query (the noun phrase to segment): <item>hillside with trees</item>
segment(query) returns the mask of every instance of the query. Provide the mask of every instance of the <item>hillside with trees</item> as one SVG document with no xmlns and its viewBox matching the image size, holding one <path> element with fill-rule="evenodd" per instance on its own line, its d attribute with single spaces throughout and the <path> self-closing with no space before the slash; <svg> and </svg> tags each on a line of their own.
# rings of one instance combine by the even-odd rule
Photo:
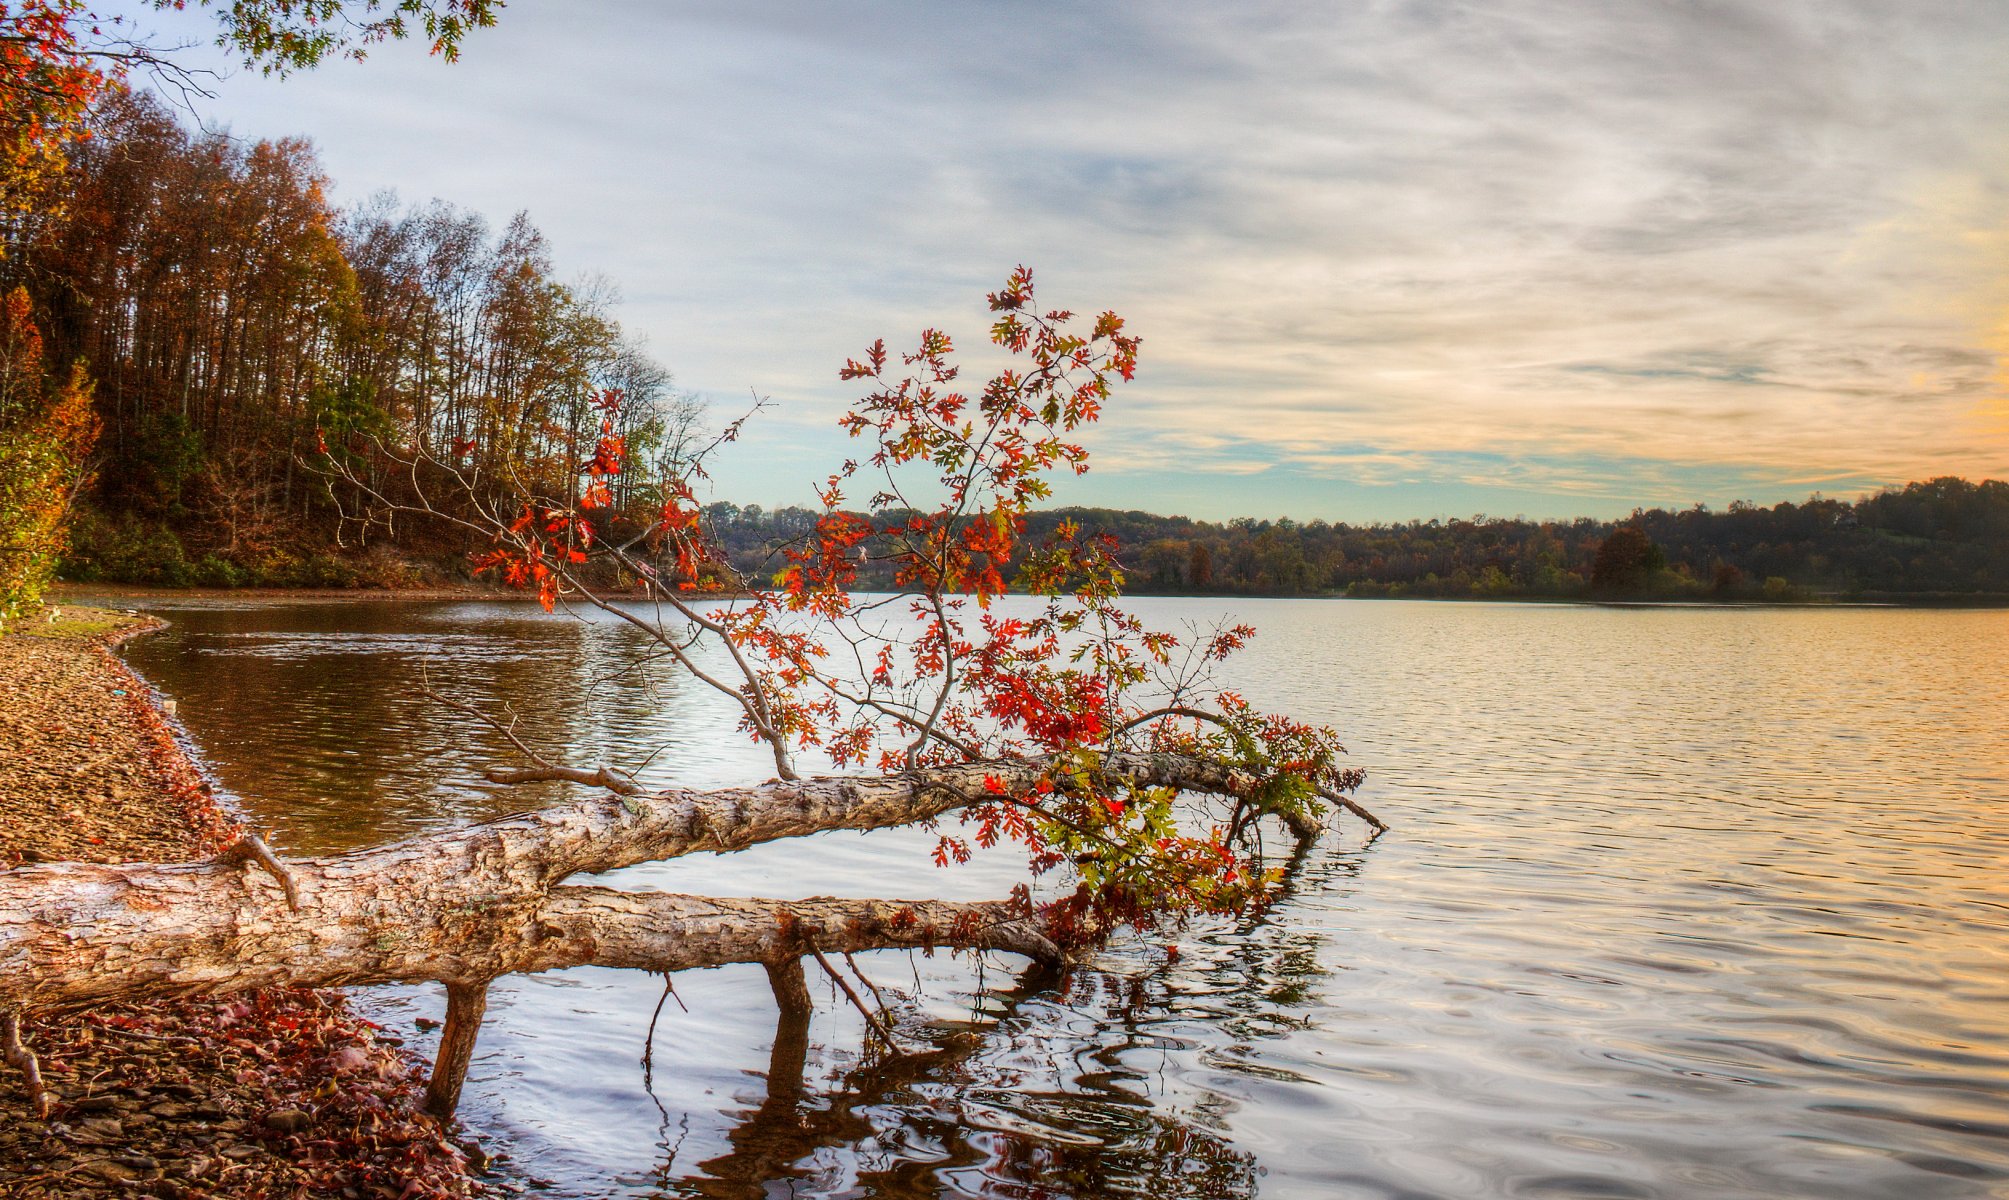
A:
<svg viewBox="0 0 2009 1200">
<path fill-rule="evenodd" d="M 1065 521 L 1114 538 L 1131 592 L 1208 594 L 1455 598 L 1677 599 L 1774 602 L 1819 599 L 1912 599 L 1954 601 L 2009 597 L 2009 483 L 1940 477 L 1852 502 L 1818 497 L 1766 507 L 1735 501 L 1727 511 L 1643 509 L 1622 520 L 1536 521 L 1480 518 L 1363 525 L 1286 518 L 1216 523 L 1099 508 L 1050 509 L 1030 515 L 1033 531 L 1041 537 Z M 745 570 L 810 529 L 816 514 L 804 508 L 764 509 L 721 502 L 706 511 Z"/>
<path fill-rule="evenodd" d="M 576 477 L 602 421 L 590 400 L 609 387 L 623 392 L 622 429 L 636 466 L 620 483 L 624 500 L 648 492 L 694 431 L 697 407 L 610 315 L 616 295 L 605 281 L 561 281 L 541 232 L 520 214 L 497 231 L 482 217 L 441 201 L 409 206 L 384 193 L 348 210 L 334 208 L 312 146 L 302 139 L 247 143 L 220 132 L 191 133 L 155 98 L 114 93 L 98 106 L 91 139 L 76 142 L 42 212 L 6 223 L 0 291 L 33 320 L 41 359 L 85 369 L 103 429 L 95 448 L 96 484 L 79 501 L 63 569 L 67 578 L 172 585 L 397 586 L 420 582 L 433 563 L 461 564 L 475 543 L 447 522 L 394 524 L 332 489 L 331 478 L 304 465 L 325 441 L 373 482 L 395 491 L 400 482 L 375 477 L 378 443 L 415 449 L 494 479 L 507 469 L 544 481 Z"/>
<path fill-rule="evenodd" d="M 1534 521 L 1480 517 L 1387 524 L 1236 520 L 1223 525 L 1100 511 L 1069 514 L 1086 526 L 1110 530 L 1124 545 L 1133 588 L 1154 591 L 1488 598 L 1513 597 L 1768 600 L 2009 596 L 2009 482 L 1938 478 L 1853 501 L 1819 497 L 1765 507 L 1735 501 L 1722 513 L 1704 508 L 1639 510 L 1623 520 Z"/>
</svg>

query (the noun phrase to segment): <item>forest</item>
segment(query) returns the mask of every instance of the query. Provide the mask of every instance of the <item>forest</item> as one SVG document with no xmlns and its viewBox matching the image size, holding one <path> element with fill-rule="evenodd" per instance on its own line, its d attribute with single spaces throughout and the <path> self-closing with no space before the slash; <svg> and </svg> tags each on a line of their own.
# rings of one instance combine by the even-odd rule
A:
<svg viewBox="0 0 2009 1200">
<path fill-rule="evenodd" d="M 511 470 L 543 483 L 574 478 L 601 429 L 592 398 L 617 388 L 630 467 L 618 483 L 623 503 L 636 502 L 662 477 L 650 465 L 678 455 L 695 428 L 696 402 L 672 389 L 670 376 L 610 315 L 617 296 L 604 280 L 560 281 L 542 234 L 521 214 L 500 228 L 442 201 L 407 206 L 386 192 L 346 210 L 333 207 L 312 147 L 302 139 L 247 143 L 222 132 L 190 133 L 163 103 L 147 94 L 113 93 L 102 100 L 90 137 L 69 147 L 65 169 L 39 208 L 7 218 L 0 281 L 49 364 L 81 364 L 88 374 L 101 427 L 92 457 L 94 479 L 79 498 L 61 571 L 67 578 L 171 585 L 398 586 L 420 582 L 436 562 L 463 563 L 468 542 L 445 524 L 392 525 L 354 507 L 304 464 L 324 443 L 371 478 L 378 444 L 412 449 L 494 477 Z"/>
<path fill-rule="evenodd" d="M 1486 517 L 1370 525 L 1243 519 L 1218 524 L 1101 509 L 1042 514 L 1047 521 L 1068 519 L 1118 536 L 1132 591 L 1461 598 L 1633 596 L 1666 599 L 1766 600 L 2009 597 L 2009 483 L 1946 478 L 1917 482 L 1851 502 L 1818 496 L 1768 507 L 1735 501 L 1722 513 L 1703 508 L 1638 510 L 1622 520 L 1537 521 Z"/>
<path fill-rule="evenodd" d="M 115 93 L 102 100 L 91 138 L 75 144 L 44 203 L 1 220 L 0 291 L 11 297 L 0 357 L 19 367 L 22 339 L 35 339 L 47 368 L 80 363 L 89 382 L 71 381 L 71 410 L 88 391 L 101 429 L 85 474 L 50 461 L 14 492 L 78 490 L 60 571 L 68 580 L 186 586 L 403 587 L 464 581 L 486 539 L 451 521 L 401 512 L 412 490 L 459 471 L 496 496 L 511 489 L 504 465 L 547 493 L 578 477 L 600 432 L 595 397 L 614 389 L 628 469 L 613 481 L 612 513 L 651 513 L 708 437 L 706 411 L 612 316 L 619 294 L 608 280 L 562 280 L 541 232 L 521 213 L 500 228 L 441 199 L 410 205 L 387 193 L 338 209 L 308 141 L 246 142 L 222 132 L 190 132 L 168 106 L 146 94 Z M 2009 595 L 2009 484 L 1940 477 L 1853 501 L 1814 496 L 1801 503 L 1639 510 L 1619 521 L 1474 518 L 1366 525 L 1297 517 L 1209 522 L 1111 509 L 1043 509 L 1028 514 L 1029 532 L 1042 538 L 1067 522 L 1110 539 L 1133 592 L 1457 598 L 1632 598 L 1786 602 L 1825 599 L 1985 600 Z M 737 570 L 757 578 L 815 526 L 815 510 L 717 501 L 702 512 Z M 889 556 L 862 545 L 859 587 L 890 585 Z M 327 445 L 342 469 L 310 468 Z"/>
<path fill-rule="evenodd" d="M 1981 600 L 2009 596 L 2009 484 L 1994 480 L 1979 485 L 1951 477 L 1920 482 L 1853 502 L 1822 498 L 1764 508 L 1737 501 L 1727 511 L 1642 509 L 1621 520 L 1534 521 L 1483 517 L 1373 525 L 1245 518 L 1219 523 L 1100 508 L 1038 509 L 1028 516 L 1028 530 L 1042 538 L 1066 523 L 1113 540 L 1115 557 L 1124 565 L 1126 590 L 1139 593 L 1442 598 L 1616 598 L 1788 602 L 1834 599 Z M 705 517 L 742 572 L 754 573 L 813 528 L 818 514 L 794 505 L 773 510 L 722 502 L 707 506 Z M 891 575 L 868 561 L 860 572 L 862 587 L 888 587 Z"/>
</svg>

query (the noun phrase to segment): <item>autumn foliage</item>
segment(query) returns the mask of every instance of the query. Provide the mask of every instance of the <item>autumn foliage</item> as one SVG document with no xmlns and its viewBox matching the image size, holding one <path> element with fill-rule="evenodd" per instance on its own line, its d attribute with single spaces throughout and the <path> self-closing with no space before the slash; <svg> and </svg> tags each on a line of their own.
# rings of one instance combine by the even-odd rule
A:
<svg viewBox="0 0 2009 1200">
<path fill-rule="evenodd" d="M 1038 543 L 1026 540 L 1027 513 L 1052 494 L 1053 477 L 1087 471 L 1088 451 L 1075 439 L 1137 368 L 1140 342 L 1113 312 L 1089 318 L 1036 305 L 1032 274 L 1022 267 L 988 298 L 991 343 L 1005 363 L 972 388 L 950 335 L 931 328 L 903 353 L 878 340 L 839 373 L 867 391 L 840 423 L 865 449 L 820 483 L 821 510 L 808 534 L 781 549 L 770 577 L 752 578 L 731 568 L 696 498 L 705 455 L 695 455 L 649 511 L 610 504 L 612 485 L 627 467 L 618 390 L 600 394 L 600 438 L 565 494 L 526 493 L 483 510 L 493 541 L 476 566 L 535 593 L 544 606 L 593 605 L 652 634 L 665 656 L 737 702 L 743 732 L 770 750 L 778 776 L 795 779 L 797 758 L 811 754 L 843 768 L 896 772 L 1008 758 L 1047 764 L 1030 788 L 992 780 L 962 807 L 962 827 L 941 831 L 934 858 L 945 866 L 1002 843 L 1022 847 L 1036 875 L 1065 882 L 1040 892 L 1045 923 L 1065 937 L 1092 938 L 1119 924 L 1150 926 L 1196 913 L 1242 912 L 1265 904 L 1278 878 L 1260 852 L 1265 817 L 1304 832 L 1359 781 L 1332 732 L 1261 713 L 1211 682 L 1216 668 L 1254 636 L 1248 627 L 1153 631 L 1119 605 L 1124 572 L 1110 542 L 1065 523 Z M 1172 790 L 1103 777 L 1100 757 L 1115 750 L 1176 752 L 1219 764 L 1229 798 L 1208 810 Z M 635 581 L 654 608 L 615 601 L 591 585 L 608 564 Z M 890 566 L 892 594 L 854 591 L 864 563 Z"/>
<path fill-rule="evenodd" d="M 80 133 L 88 109 L 114 80 L 91 55 L 88 39 L 93 20 L 79 0 L 0 0 L 0 193 L 0 221 L 16 218 L 36 207 L 63 166 L 65 146 Z"/>
<path fill-rule="evenodd" d="M 63 549 L 64 521 L 77 491 L 88 479 L 87 458 L 100 428 L 92 407 L 90 384 L 81 367 L 52 371 L 44 362 L 41 338 L 34 324 L 26 291 L 18 288 L 0 299 L 0 620 L 12 618 L 38 605 Z"/>
</svg>

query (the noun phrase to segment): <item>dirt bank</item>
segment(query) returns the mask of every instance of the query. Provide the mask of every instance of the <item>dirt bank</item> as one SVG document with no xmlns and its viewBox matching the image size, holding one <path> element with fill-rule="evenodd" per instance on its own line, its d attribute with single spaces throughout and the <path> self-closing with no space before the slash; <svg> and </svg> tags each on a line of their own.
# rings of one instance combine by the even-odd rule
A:
<svg viewBox="0 0 2009 1200">
<path fill-rule="evenodd" d="M 27 1032 L 57 1103 L 50 1122 L 36 1120 L 17 1074 L 0 1072 L 0 1197 L 128 1196 L 417 1198 L 484 1195 L 463 1152 L 417 1109 L 422 1068 L 376 1027 L 352 1014 L 338 993 L 294 990 L 217 1001 L 195 1000 L 124 1006 L 57 1021 L 28 1021 Z M 0 634 L 0 871 L 33 860 L 178 861 L 211 855 L 236 832 L 141 683 L 108 646 L 159 625 L 149 617 L 62 606 Z"/>
</svg>

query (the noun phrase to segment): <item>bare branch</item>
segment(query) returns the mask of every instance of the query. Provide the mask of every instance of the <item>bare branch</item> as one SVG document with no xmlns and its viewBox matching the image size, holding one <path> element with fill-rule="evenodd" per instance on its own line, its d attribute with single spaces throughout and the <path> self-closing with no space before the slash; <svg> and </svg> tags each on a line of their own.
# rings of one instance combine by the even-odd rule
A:
<svg viewBox="0 0 2009 1200">
<path fill-rule="evenodd" d="M 602 766 L 588 770 L 557 765 L 547 765 L 539 767 L 515 769 L 503 768 L 491 768 L 483 774 L 489 782 L 512 785 L 534 782 L 562 781 L 603 788 L 622 796 L 635 796 L 643 794 L 643 789 L 624 774 L 610 767 Z"/>
<path fill-rule="evenodd" d="M 291 872 L 256 832 L 246 829 L 241 832 L 237 840 L 214 857 L 211 862 L 224 866 L 240 866 L 254 863 L 279 882 L 289 908 L 296 913 L 301 909 L 297 884 Z"/>
<path fill-rule="evenodd" d="M 19 1014 L 11 1009 L 0 1011 L 0 1058 L 21 1073 L 36 1116 L 44 1120 L 49 1116 L 52 1096 L 45 1090 L 37 1056 L 21 1040 Z"/>
</svg>

